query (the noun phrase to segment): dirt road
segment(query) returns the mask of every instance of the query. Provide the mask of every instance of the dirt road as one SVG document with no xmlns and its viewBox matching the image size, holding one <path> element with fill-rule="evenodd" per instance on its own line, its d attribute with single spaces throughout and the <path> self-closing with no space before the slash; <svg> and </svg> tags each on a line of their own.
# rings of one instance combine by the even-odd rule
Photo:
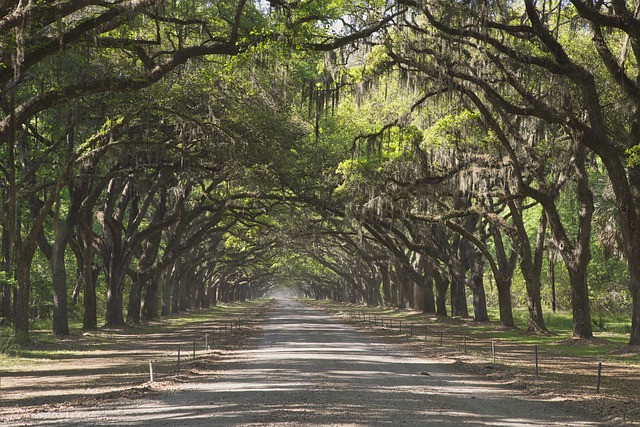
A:
<svg viewBox="0 0 640 427">
<path fill-rule="evenodd" d="M 564 402 L 536 400 L 482 378 L 458 371 L 450 362 L 418 357 L 355 329 L 326 314 L 292 301 L 278 301 L 265 324 L 262 332 L 251 339 L 246 347 L 230 352 L 209 371 L 203 371 L 198 379 L 177 385 L 168 392 L 155 393 L 134 399 L 111 400 L 91 407 L 73 407 L 29 414 L 11 424 L 20 425 L 28 424 L 103 425 L 107 424 L 188 425 L 375 425 L 391 424 L 459 426 L 464 425 L 520 426 L 527 425 L 600 425 L 604 423 L 589 419 Z"/>
</svg>

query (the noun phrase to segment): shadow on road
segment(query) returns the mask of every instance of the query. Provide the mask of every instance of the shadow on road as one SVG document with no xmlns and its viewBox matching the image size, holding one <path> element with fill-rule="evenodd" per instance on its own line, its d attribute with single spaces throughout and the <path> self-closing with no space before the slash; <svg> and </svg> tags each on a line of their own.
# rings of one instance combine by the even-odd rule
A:
<svg viewBox="0 0 640 427">
<path fill-rule="evenodd" d="M 41 424 L 56 423 L 99 424 L 104 422 L 121 424 L 184 425 L 372 425 L 395 424 L 422 425 L 507 425 L 511 426 L 538 425 L 602 425 L 587 419 L 564 403 L 534 400 L 479 377 L 456 371 L 454 367 L 442 361 L 428 360 L 400 351 L 389 344 L 379 342 L 328 316 L 292 301 L 279 301 L 260 335 L 246 348 L 232 352 L 219 365 L 220 371 L 180 386 L 176 392 L 159 394 L 128 402 L 120 401 L 90 409 L 78 408 L 55 414 L 36 414 L 34 420 Z"/>
</svg>

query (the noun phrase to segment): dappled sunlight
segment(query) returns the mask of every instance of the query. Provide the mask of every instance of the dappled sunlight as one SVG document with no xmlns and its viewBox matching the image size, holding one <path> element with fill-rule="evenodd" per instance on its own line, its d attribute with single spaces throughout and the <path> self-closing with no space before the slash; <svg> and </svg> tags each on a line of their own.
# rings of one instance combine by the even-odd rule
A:
<svg viewBox="0 0 640 427">
<path fill-rule="evenodd" d="M 485 378 L 475 377 L 455 370 L 450 361 L 428 360 L 400 351 L 391 344 L 371 343 L 365 335 L 329 317 L 290 301 L 280 301 L 274 314 L 266 323 L 264 333 L 254 338 L 249 348 L 231 352 L 224 357 L 217 370 L 180 385 L 174 393 L 162 393 L 143 397 L 138 400 L 107 403 L 93 408 L 75 408 L 64 412 L 33 414 L 33 420 L 42 425 L 58 423 L 92 424 L 105 422 L 123 424 L 172 425 L 179 419 L 180 425 L 203 425 L 214 424 L 237 425 L 324 425 L 328 424 L 369 425 L 396 423 L 410 424 L 523 426 L 530 425 L 597 425 L 570 412 L 559 402 L 536 401 L 495 384 Z"/>
</svg>

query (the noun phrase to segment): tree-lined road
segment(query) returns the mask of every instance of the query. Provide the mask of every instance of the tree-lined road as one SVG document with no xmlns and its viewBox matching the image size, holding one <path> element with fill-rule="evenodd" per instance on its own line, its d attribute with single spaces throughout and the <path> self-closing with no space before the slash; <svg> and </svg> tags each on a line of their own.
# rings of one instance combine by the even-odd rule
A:
<svg viewBox="0 0 640 427">
<path fill-rule="evenodd" d="M 156 394 L 138 399 L 113 401 L 94 407 L 77 407 L 62 411 L 37 413 L 15 423 L 98 425 L 102 424 L 195 425 L 380 425 L 384 424 L 433 425 L 601 425 L 563 403 L 535 400 L 484 379 L 457 371 L 447 362 L 427 359 L 401 351 L 329 316 L 293 301 L 279 301 L 265 322 L 263 331 L 254 337 L 247 347 L 229 353 L 217 366 L 213 375 L 203 375 L 201 380 L 179 385 L 174 392 Z"/>
</svg>

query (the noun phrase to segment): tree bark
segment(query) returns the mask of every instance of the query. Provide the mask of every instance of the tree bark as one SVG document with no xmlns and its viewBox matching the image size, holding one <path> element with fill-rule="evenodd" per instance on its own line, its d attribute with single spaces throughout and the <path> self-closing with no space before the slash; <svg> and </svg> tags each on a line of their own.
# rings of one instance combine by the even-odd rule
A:
<svg viewBox="0 0 640 427">
<path fill-rule="evenodd" d="M 131 279 L 131 283 L 127 308 L 126 322 L 130 325 L 138 324 L 140 322 L 140 318 L 142 299 L 142 294 L 146 279 L 143 274 L 134 274 Z"/>
<path fill-rule="evenodd" d="M 162 304 L 161 315 L 164 316 L 169 315 L 172 311 L 172 294 L 173 296 L 172 279 L 173 273 L 176 267 L 176 262 L 173 262 L 170 268 L 166 268 L 163 273 L 162 288 Z"/>
<path fill-rule="evenodd" d="M 397 294 L 397 306 L 402 309 L 406 308 L 405 287 L 405 283 L 404 285 L 405 278 L 401 270 L 400 264 L 398 262 L 395 267 L 395 279 L 394 281 Z"/>
<path fill-rule="evenodd" d="M 218 298 L 218 285 L 217 280 L 211 287 L 210 294 L 209 292 L 210 305 L 213 306 L 217 306 Z"/>
<path fill-rule="evenodd" d="M 512 308 L 511 293 L 511 281 L 495 278 L 496 282 L 496 286 L 498 294 L 500 318 L 500 322 L 502 326 L 509 328 L 515 327 Z"/>
<path fill-rule="evenodd" d="M 421 312 L 424 312 L 424 301 L 425 303 L 424 291 L 423 287 L 418 284 L 414 282 L 413 285 L 413 300 L 414 302 L 413 309 L 417 310 Z"/>
<path fill-rule="evenodd" d="M 171 283 L 170 287 L 172 291 L 171 302 L 171 313 L 175 313 L 179 312 L 179 302 L 181 291 L 179 278 L 181 274 L 182 266 L 182 260 L 180 260 L 175 263 L 174 268 L 170 277 Z"/>
<path fill-rule="evenodd" d="M 414 251 L 412 255 L 413 259 L 411 266 L 416 274 L 412 275 L 411 283 L 412 291 L 412 308 L 424 312 L 425 294 L 424 286 L 425 288 L 425 262 L 422 255 Z"/>
<path fill-rule="evenodd" d="M 2 258 L 1 271 L 4 273 L 6 281 L 0 282 L 0 324 L 6 323 L 8 325 L 12 320 L 11 288 L 8 281 L 12 278 L 12 272 L 11 237 L 10 237 L 8 220 L 10 215 L 8 214 L 9 210 L 7 206 L 8 202 L 7 196 L 8 192 L 6 190 L 2 192 L 3 196 L 2 204 L 5 215 L 1 216 L 2 220 L 2 238 L 1 242 L 2 246 Z"/>
<path fill-rule="evenodd" d="M 555 262 L 556 263 L 554 255 L 550 254 L 549 257 L 549 278 L 551 290 L 551 294 L 552 312 L 556 313 L 557 308 L 556 293 L 555 266 Z"/>
<path fill-rule="evenodd" d="M 423 309 L 423 313 L 436 313 L 436 306 L 434 292 L 434 280 L 432 274 L 426 274 L 425 277 L 424 288 Z"/>
<path fill-rule="evenodd" d="M 502 326 L 510 328 L 515 327 L 513 315 L 511 295 L 511 290 L 513 273 L 515 269 L 517 256 L 517 248 L 512 248 L 510 257 L 508 257 L 505 249 L 502 234 L 496 225 L 490 225 L 490 231 L 493 237 L 494 245 L 498 267 L 500 274 L 494 274 L 497 290 L 500 318 L 500 322 Z"/>
<path fill-rule="evenodd" d="M 391 289 L 389 273 L 388 267 L 381 262 L 378 267 L 379 274 L 382 282 L 383 300 L 384 305 L 387 306 L 391 305 Z"/>
<path fill-rule="evenodd" d="M 55 335 L 63 336 L 69 334 L 68 315 L 67 278 L 65 264 L 65 252 L 67 236 L 61 236 L 57 236 L 53 246 L 51 262 L 52 275 L 53 297 L 54 308 L 52 330 Z M 62 231 L 60 233 L 64 234 L 66 232 Z"/>
<path fill-rule="evenodd" d="M 635 265 L 630 265 L 630 286 L 632 297 L 632 304 L 633 302 L 631 321 L 632 321 L 629 345 L 640 345 L 640 264 L 635 262 Z"/>
<path fill-rule="evenodd" d="M 111 266 L 107 281 L 107 292 L 106 305 L 105 324 L 108 326 L 119 326 L 124 324 L 123 303 L 123 296 L 121 290 L 121 286 L 123 285 L 124 273 L 117 271 Z"/>
<path fill-rule="evenodd" d="M 192 283 L 191 281 L 192 273 L 189 267 L 189 264 L 186 264 L 181 273 L 182 273 L 179 279 L 178 286 L 180 288 L 179 303 L 178 307 L 179 311 L 185 311 L 191 307 L 191 295 Z"/>
<path fill-rule="evenodd" d="M 468 284 L 472 291 L 473 315 L 473 320 L 477 322 L 485 322 L 489 321 L 486 303 L 486 297 L 484 288 L 483 277 L 482 259 L 480 254 L 476 254 L 474 261 L 473 261 L 475 265 L 470 269 L 470 276 L 468 279 Z"/>
<path fill-rule="evenodd" d="M 468 309 L 465 288 L 465 269 L 459 256 L 450 261 L 450 265 L 449 267 L 451 280 L 450 285 L 450 292 L 451 316 L 468 317 Z"/>
<path fill-rule="evenodd" d="M 394 272 L 390 272 L 390 292 L 391 296 L 390 301 L 390 305 L 394 307 L 398 307 L 399 305 L 398 290 L 397 280 L 397 276 Z"/>
<path fill-rule="evenodd" d="M 436 290 L 436 314 L 442 316 L 446 317 L 448 315 L 447 311 L 446 302 L 446 296 L 449 283 L 446 279 L 441 273 L 434 270 L 434 278 Z"/>
<path fill-rule="evenodd" d="M 512 200 L 509 204 L 510 210 L 518 233 L 520 253 L 520 269 L 525 281 L 526 293 L 526 299 L 529 316 L 528 325 L 528 330 L 532 332 L 546 332 L 547 330 L 544 320 L 541 301 L 541 283 L 540 278 L 542 270 L 542 263 L 544 247 L 544 239 L 546 231 L 547 215 L 543 212 L 540 218 L 536 238 L 535 248 L 533 248 L 525 227 L 522 205 L 521 201 L 517 203 Z"/>
<path fill-rule="evenodd" d="M 67 216 L 64 220 L 60 218 L 60 201 L 58 196 L 56 203 L 54 222 L 54 242 L 52 246 L 50 265 L 51 263 L 54 310 L 53 315 L 53 333 L 57 335 L 69 335 L 68 315 L 67 278 L 65 262 L 65 253 L 71 234 L 72 230 L 75 226 L 78 218 L 79 202 L 73 195 L 73 190 L 72 192 L 71 202 Z"/>
<path fill-rule="evenodd" d="M 590 310 L 589 296 L 587 280 L 587 263 L 576 263 L 569 271 L 572 293 L 573 334 L 574 338 L 593 338 Z"/>
<path fill-rule="evenodd" d="M 592 222 L 592 218 L 594 210 L 593 195 L 589 187 L 588 177 L 585 165 L 586 148 L 581 145 L 575 148 L 575 166 L 578 200 L 580 204 L 578 215 L 578 229 L 577 236 L 574 243 L 569 239 L 553 200 L 544 197 L 541 201 L 547 217 L 554 238 L 569 272 L 572 293 L 573 337 L 578 338 L 593 338 L 590 311 L 590 305 L 588 292 L 587 273 L 588 264 L 591 258 L 590 246 Z"/>
<path fill-rule="evenodd" d="M 483 277 L 484 269 L 484 265 L 482 255 L 473 245 L 468 239 L 463 237 L 460 242 L 459 255 L 458 261 L 463 265 L 466 277 L 464 282 L 472 291 L 473 319 L 477 322 L 487 322 L 489 319 L 487 311 Z M 464 228 L 470 236 L 479 232 L 480 219 L 476 214 L 467 218 L 464 223 Z"/>
<path fill-rule="evenodd" d="M 93 330 L 97 328 L 97 306 L 96 283 L 98 273 L 98 269 L 93 262 L 93 243 L 94 237 L 92 223 L 92 214 L 91 210 L 87 209 L 82 212 L 82 217 L 80 224 L 82 239 L 82 261 L 81 259 L 82 276 L 84 284 L 83 301 L 83 330 Z"/>
<path fill-rule="evenodd" d="M 152 267 L 157 258 L 163 233 L 159 230 L 150 236 L 145 244 L 142 253 L 138 259 L 137 265 L 135 270 L 131 277 L 132 281 L 127 312 L 127 322 L 130 324 L 135 324 L 140 322 L 142 299 L 142 294 L 147 287 L 151 285 L 152 278 L 155 274 Z M 159 198 L 158 205 L 155 211 L 149 227 L 154 226 L 162 221 L 166 213 L 166 194 L 162 192 Z"/>
<path fill-rule="evenodd" d="M 151 320 L 157 317 L 158 313 L 158 305 L 159 297 L 158 299 L 159 281 L 159 274 L 153 274 L 144 288 L 144 293 L 141 304 L 141 316 L 143 320 Z"/>
<path fill-rule="evenodd" d="M 31 228 L 26 238 L 22 239 L 17 226 L 14 238 L 16 249 L 16 276 L 17 286 L 15 299 L 14 314 L 15 321 L 14 325 L 15 333 L 15 337 L 18 342 L 29 342 L 29 311 L 31 284 L 30 279 L 31 267 L 37 246 L 37 239 L 44 226 L 44 222 L 60 192 L 63 185 L 66 174 L 59 177 L 55 187 L 40 208 L 38 213 L 34 217 L 31 224 Z"/>
<path fill-rule="evenodd" d="M 30 272 L 34 251 L 21 251 L 16 262 L 16 277 L 17 285 L 15 297 L 14 327 L 15 333 L 15 338 L 17 342 L 22 343 L 29 342 L 29 314 L 30 292 Z"/>
</svg>

